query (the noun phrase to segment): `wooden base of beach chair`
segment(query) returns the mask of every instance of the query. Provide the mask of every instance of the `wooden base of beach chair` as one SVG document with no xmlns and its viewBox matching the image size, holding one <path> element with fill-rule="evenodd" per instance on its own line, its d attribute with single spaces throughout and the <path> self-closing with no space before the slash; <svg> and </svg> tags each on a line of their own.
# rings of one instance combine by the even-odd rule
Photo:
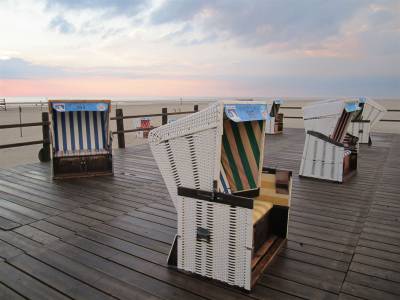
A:
<svg viewBox="0 0 400 300">
<path fill-rule="evenodd" d="M 168 265 L 186 273 L 196 275 L 202 278 L 212 279 L 249 292 L 267 267 L 271 264 L 286 241 L 291 190 L 291 171 L 264 168 L 261 177 L 261 189 L 240 192 L 233 194 L 206 191 L 182 187 L 178 187 L 178 195 L 184 204 L 184 209 L 178 215 L 178 224 L 186 224 L 184 230 L 179 227 L 168 257 Z M 244 269 L 238 269 L 236 276 L 247 278 L 247 284 L 238 284 L 219 274 L 223 273 L 225 269 L 235 268 L 241 264 Z M 202 212 L 206 209 L 209 215 L 204 216 Z M 242 242 L 246 239 L 251 243 L 246 245 Z M 209 213 L 213 212 L 219 211 L 218 215 Z M 220 222 L 223 218 L 227 222 Z M 196 215 L 196 211 L 202 213 Z M 243 270 L 248 274 L 243 274 Z"/>
<path fill-rule="evenodd" d="M 109 175 L 113 175 L 112 156 L 113 155 L 110 154 L 106 155 L 90 155 L 86 156 L 66 157 L 53 157 L 53 179 L 62 179 L 82 177 L 100 176 Z"/>
<path fill-rule="evenodd" d="M 263 246 L 253 255 L 252 264 L 252 273 L 251 288 L 254 288 L 258 280 L 268 266 L 272 263 L 274 259 L 280 252 L 286 243 L 287 239 L 285 238 L 280 238 L 276 236 L 273 236 L 263 244 Z"/>
</svg>

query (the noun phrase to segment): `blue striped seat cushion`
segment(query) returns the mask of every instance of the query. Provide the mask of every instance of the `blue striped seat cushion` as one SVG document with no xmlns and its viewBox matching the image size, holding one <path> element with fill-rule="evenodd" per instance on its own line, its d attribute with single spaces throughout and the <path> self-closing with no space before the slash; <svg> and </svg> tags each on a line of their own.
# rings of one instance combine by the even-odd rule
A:
<svg viewBox="0 0 400 300">
<path fill-rule="evenodd" d="M 108 153 L 108 134 L 107 136 L 108 127 L 107 112 L 95 111 L 59 112 L 53 109 L 53 145 L 56 156 L 94 155 L 104 153 Z"/>
</svg>

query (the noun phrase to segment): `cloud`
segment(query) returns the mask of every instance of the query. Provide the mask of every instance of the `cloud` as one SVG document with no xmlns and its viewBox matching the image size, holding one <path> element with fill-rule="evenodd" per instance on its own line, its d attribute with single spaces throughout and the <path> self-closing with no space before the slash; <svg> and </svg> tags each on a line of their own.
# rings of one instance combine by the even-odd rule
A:
<svg viewBox="0 0 400 300">
<path fill-rule="evenodd" d="M 178 0 L 173 1 L 165 1 L 164 4 L 155 11 L 153 13 L 151 17 L 151 22 L 154 24 L 159 24 L 179 22 L 186 21 L 190 20 L 202 11 L 206 7 L 211 5 L 216 1 L 202 0 L 194 0 L 190 1 Z"/>
<path fill-rule="evenodd" d="M 131 16 L 135 15 L 139 12 L 146 7 L 149 1 L 145 0 L 47 0 L 47 8 L 55 8 L 60 7 L 72 10 L 81 10 L 85 9 L 90 10 L 105 10 L 110 15 L 122 15 Z"/>
<path fill-rule="evenodd" d="M 66 75 L 67 73 L 63 68 L 53 67 L 41 65 L 34 64 L 22 59 L 18 58 L 8 58 L 6 59 L 0 59 L 0 79 L 23 79 L 40 78 L 44 78 L 61 77 Z"/>
<path fill-rule="evenodd" d="M 242 0 L 196 0 L 192 1 L 176 0 L 174 1 L 166 1 L 151 14 L 150 18 L 152 25 L 183 24 L 190 25 L 191 31 L 182 32 L 180 36 L 176 34 L 174 38 L 180 44 L 191 44 L 190 40 L 201 42 L 206 43 L 234 41 L 236 46 L 252 48 L 257 47 L 269 47 L 269 51 L 279 51 L 314 49 L 326 47 L 325 42 L 336 38 L 336 44 L 340 41 L 347 23 L 351 22 L 356 16 L 363 16 L 362 24 L 354 24 L 361 27 L 351 29 L 355 31 L 366 25 L 368 26 L 366 39 L 373 41 L 372 35 L 376 36 L 375 31 L 381 31 L 386 33 L 378 36 L 388 42 L 387 49 L 398 49 L 392 47 L 393 39 L 398 40 L 399 27 L 390 33 L 385 32 L 398 20 L 399 8 L 395 1 L 345 0 L 328 1 L 324 0 L 310 0 L 302 1 L 294 0 L 278 1 L 256 0 L 252 1 Z"/>
<path fill-rule="evenodd" d="M 75 32 L 75 28 L 74 25 L 69 22 L 63 17 L 60 14 L 52 19 L 49 25 L 50 29 L 54 29 L 61 33 L 66 34 Z"/>
</svg>

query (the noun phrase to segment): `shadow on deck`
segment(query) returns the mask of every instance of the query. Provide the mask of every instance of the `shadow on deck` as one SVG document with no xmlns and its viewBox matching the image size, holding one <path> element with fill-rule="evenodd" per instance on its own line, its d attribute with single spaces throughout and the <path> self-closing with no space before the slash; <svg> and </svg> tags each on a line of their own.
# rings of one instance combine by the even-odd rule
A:
<svg viewBox="0 0 400 300">
<path fill-rule="evenodd" d="M 374 134 L 372 147 L 361 146 L 358 174 L 344 185 L 305 179 L 297 177 L 304 141 L 304 130 L 286 129 L 282 136 L 267 136 L 266 160 L 264 164 L 294 170 L 294 179 L 288 245 L 260 280 L 253 293 L 249 294 L 206 280 L 192 277 L 166 268 L 166 259 L 176 228 L 176 215 L 164 184 L 147 145 L 135 146 L 114 154 L 115 176 L 53 182 L 50 177 L 49 164 L 39 163 L 19 166 L 12 169 L 0 169 L 0 299 L 28 298 L 33 299 L 108 299 L 112 298 L 135 299 L 322 299 L 400 299 L 400 135 L 386 134 Z"/>
</svg>

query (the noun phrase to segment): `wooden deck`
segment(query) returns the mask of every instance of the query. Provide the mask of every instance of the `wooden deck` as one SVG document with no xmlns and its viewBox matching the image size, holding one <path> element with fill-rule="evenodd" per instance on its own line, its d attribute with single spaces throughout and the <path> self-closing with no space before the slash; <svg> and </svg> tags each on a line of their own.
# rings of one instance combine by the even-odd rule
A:
<svg viewBox="0 0 400 300">
<path fill-rule="evenodd" d="M 298 178 L 298 173 L 304 138 L 303 130 L 286 129 L 282 136 L 267 136 L 266 165 L 295 170 L 288 245 L 260 280 L 253 293 L 247 294 L 214 282 L 192 277 L 166 268 L 166 259 L 176 228 L 176 214 L 148 147 L 143 145 L 116 152 L 114 158 L 116 176 L 55 182 L 50 179 L 49 163 L 38 163 L 0 170 L 0 299 L 109 299 L 113 298 L 130 299 L 355 299 L 400 299 L 400 135 L 378 134 L 373 135 L 373 147 L 361 146 L 358 175 L 343 185 Z"/>
</svg>

